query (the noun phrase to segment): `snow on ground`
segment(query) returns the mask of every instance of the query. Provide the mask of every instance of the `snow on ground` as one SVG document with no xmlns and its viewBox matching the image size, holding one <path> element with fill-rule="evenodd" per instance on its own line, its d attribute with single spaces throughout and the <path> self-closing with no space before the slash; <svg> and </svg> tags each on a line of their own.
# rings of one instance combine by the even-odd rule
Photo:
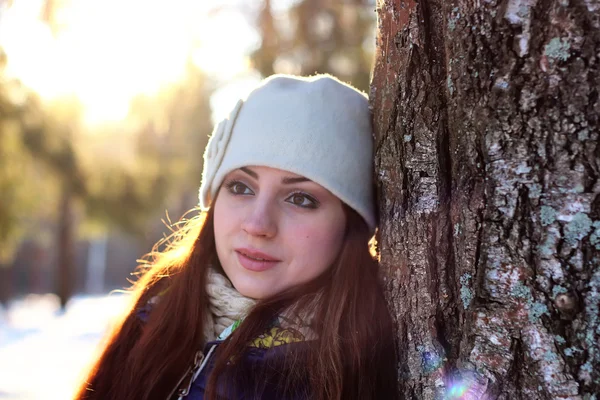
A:
<svg viewBox="0 0 600 400">
<path fill-rule="evenodd" d="M 79 381 L 93 357 L 99 343 L 109 328 L 111 322 L 127 306 L 127 295 L 116 293 L 104 296 L 77 296 L 68 302 L 65 313 L 60 311 L 57 297 L 53 295 L 31 295 L 11 303 L 7 309 L 0 308 L 0 400 L 60 400 L 71 399 Z"/>
</svg>

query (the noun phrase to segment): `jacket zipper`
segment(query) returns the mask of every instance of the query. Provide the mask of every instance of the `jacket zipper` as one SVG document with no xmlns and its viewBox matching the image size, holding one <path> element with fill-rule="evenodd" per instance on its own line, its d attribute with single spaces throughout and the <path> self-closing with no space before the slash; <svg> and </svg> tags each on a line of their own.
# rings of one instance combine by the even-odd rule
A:
<svg viewBox="0 0 600 400">
<path fill-rule="evenodd" d="M 173 399 L 173 395 L 177 395 L 176 400 L 182 400 L 189 394 L 191 387 L 206 365 L 217 345 L 212 345 L 205 357 L 201 350 L 199 350 L 195 353 L 193 365 L 188 368 L 173 390 L 166 399 L 169 400 Z"/>
</svg>

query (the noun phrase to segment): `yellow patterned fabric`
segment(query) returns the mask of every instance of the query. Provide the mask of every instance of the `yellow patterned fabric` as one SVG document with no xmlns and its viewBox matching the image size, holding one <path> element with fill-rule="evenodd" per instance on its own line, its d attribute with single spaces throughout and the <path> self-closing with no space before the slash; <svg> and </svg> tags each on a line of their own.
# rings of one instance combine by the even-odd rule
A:
<svg viewBox="0 0 600 400">
<path fill-rule="evenodd" d="M 267 349 L 281 345 L 304 341 L 305 339 L 304 335 L 292 328 L 283 328 L 280 326 L 274 326 L 259 336 L 250 343 L 250 347 L 254 347 L 263 349 Z"/>
</svg>

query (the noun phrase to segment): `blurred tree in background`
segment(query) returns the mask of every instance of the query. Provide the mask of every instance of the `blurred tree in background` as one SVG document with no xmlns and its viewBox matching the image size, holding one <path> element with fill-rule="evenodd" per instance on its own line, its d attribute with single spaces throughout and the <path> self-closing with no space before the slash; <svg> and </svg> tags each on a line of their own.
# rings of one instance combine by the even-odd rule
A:
<svg viewBox="0 0 600 400">
<path fill-rule="evenodd" d="M 5 78 L 4 69 L 6 62 L 6 55 L 0 50 L 1 57 L 0 72 L 0 244 L 0 301 L 6 301 L 10 293 L 10 267 L 14 256 L 22 239 L 29 235 L 36 236 L 35 225 L 41 223 L 45 216 L 42 210 L 44 203 L 52 201 L 44 196 L 51 198 L 57 194 L 52 181 L 44 169 L 34 162 L 37 155 L 47 157 L 48 165 L 55 165 L 59 163 L 60 157 L 49 157 L 56 152 L 69 153 L 69 149 L 63 149 L 59 139 L 53 142 L 45 141 L 39 130 L 32 127 L 41 115 L 39 105 L 16 80 Z"/>
<path fill-rule="evenodd" d="M 317 73 L 330 73 L 366 92 L 368 91 L 375 48 L 375 24 L 374 1 L 370 0 L 333 1 L 329 0 L 306 0 L 295 2 L 288 8 L 274 7 L 280 3 L 272 0 L 264 0 L 257 21 L 257 28 L 261 35 L 262 41 L 260 46 L 252 55 L 253 66 L 265 77 L 275 73 L 290 73 L 300 75 L 309 75 Z"/>
<path fill-rule="evenodd" d="M 177 214 L 192 206 L 201 177 L 202 152 L 211 128 L 209 98 L 204 76 L 190 66 L 185 85 L 166 88 L 155 98 L 140 97 L 132 104 L 131 115 L 137 122 L 126 135 L 121 131 L 89 134 L 80 124 L 77 102 L 69 99 L 44 105 L 16 80 L 10 80 L 0 74 L 0 242 L 0 259 L 2 283 L 0 287 L 0 300 L 6 301 L 10 294 L 10 266 L 21 242 L 25 237 L 37 240 L 53 236 L 56 255 L 55 290 L 64 306 L 74 290 L 76 275 L 74 260 L 78 225 L 82 222 L 102 230 L 113 228 L 140 236 L 147 232 L 150 218 L 159 214 L 166 201 L 179 202 Z"/>
</svg>

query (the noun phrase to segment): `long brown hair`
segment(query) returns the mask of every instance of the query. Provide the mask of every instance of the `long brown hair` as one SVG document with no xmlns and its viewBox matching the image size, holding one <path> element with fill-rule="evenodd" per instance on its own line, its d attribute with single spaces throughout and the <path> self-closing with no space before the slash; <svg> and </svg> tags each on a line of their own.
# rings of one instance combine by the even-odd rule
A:
<svg viewBox="0 0 600 400">
<path fill-rule="evenodd" d="M 347 218 L 345 238 L 341 251 L 331 268 L 314 280 L 258 302 L 237 330 L 217 349 L 215 366 L 210 376 L 205 398 L 215 400 L 223 379 L 237 382 L 248 373 L 242 362 L 231 362 L 247 351 L 249 342 L 263 332 L 274 318 L 284 312 L 292 312 L 298 315 L 311 315 L 317 339 L 308 343 L 302 350 L 287 353 L 282 363 L 254 372 L 273 380 L 274 374 L 266 371 L 276 371 L 280 377 L 282 393 L 304 390 L 308 399 L 395 399 L 397 384 L 396 350 L 392 324 L 378 276 L 378 265 L 369 251 L 368 243 L 370 236 L 366 223 L 353 209 L 345 207 Z M 205 286 L 208 265 L 218 265 L 213 226 L 213 209 L 192 220 L 178 231 L 178 239 L 165 251 L 153 250 L 148 267 L 134 285 L 132 308 L 108 338 L 106 346 L 79 391 L 75 399 L 165 399 L 193 360 L 194 353 L 203 346 L 203 329 L 208 303 Z M 152 297 L 164 292 L 145 323 L 135 315 Z M 258 385 L 263 379 L 249 379 Z"/>
</svg>

